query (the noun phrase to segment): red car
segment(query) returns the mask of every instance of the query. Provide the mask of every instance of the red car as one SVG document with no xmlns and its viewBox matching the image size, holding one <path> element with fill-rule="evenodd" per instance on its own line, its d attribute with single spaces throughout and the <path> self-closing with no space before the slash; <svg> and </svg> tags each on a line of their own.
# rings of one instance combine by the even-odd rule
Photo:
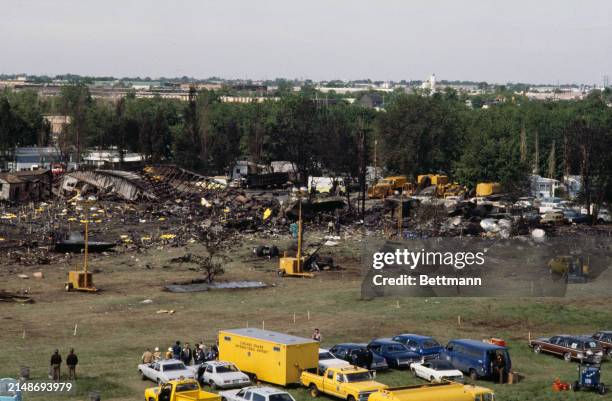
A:
<svg viewBox="0 0 612 401">
<path fill-rule="evenodd" d="M 534 353 L 538 353 L 545 352 L 562 356 L 565 361 L 569 362 L 575 360 L 591 363 L 601 363 L 603 356 L 603 349 L 600 343 L 594 339 L 589 337 L 583 336 L 558 335 L 548 338 L 539 338 L 530 341 L 529 346 L 533 348 Z"/>
</svg>

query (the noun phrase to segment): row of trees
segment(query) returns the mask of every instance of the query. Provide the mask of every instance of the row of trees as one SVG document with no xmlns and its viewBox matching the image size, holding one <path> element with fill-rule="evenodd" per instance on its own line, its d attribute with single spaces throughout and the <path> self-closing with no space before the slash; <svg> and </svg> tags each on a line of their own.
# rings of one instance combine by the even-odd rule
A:
<svg viewBox="0 0 612 401">
<path fill-rule="evenodd" d="M 498 180 L 508 189 L 525 189 L 527 175 L 533 172 L 555 179 L 568 174 L 583 174 L 585 198 L 596 203 L 611 199 L 612 108 L 610 91 L 594 92 L 583 100 L 560 102 L 535 102 L 508 94 L 498 103 L 486 109 L 466 107 L 466 98 L 451 90 L 433 95 L 393 93 L 385 98 L 385 111 L 378 112 L 338 99 L 317 99 L 311 88 L 296 94 L 287 93 L 280 100 L 245 104 L 222 103 L 214 91 L 191 91 L 188 102 L 160 99 L 143 99 L 130 95 L 116 102 L 92 98 L 85 85 L 64 86 L 59 97 L 41 99 L 32 91 L 0 93 L 0 143 L 4 152 L 17 145 L 47 145 L 49 128 L 41 116 L 46 113 L 70 115 L 72 121 L 59 145 L 66 153 L 73 152 L 77 159 L 85 148 L 115 146 L 122 150 L 142 153 L 153 163 L 170 162 L 207 174 L 225 173 L 236 160 L 246 158 L 256 162 L 286 160 L 295 163 L 301 176 L 324 173 L 340 176 L 358 177 L 374 160 L 388 172 L 414 175 L 431 172 L 442 172 L 471 187 L 478 181 Z"/>
</svg>

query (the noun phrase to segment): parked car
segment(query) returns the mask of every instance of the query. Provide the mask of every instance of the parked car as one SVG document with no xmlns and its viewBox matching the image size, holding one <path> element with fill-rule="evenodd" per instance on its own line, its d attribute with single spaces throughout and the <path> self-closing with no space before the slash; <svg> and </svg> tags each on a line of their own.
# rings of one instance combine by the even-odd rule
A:
<svg viewBox="0 0 612 401">
<path fill-rule="evenodd" d="M 564 209 L 563 212 L 562 212 L 566 221 L 571 224 L 586 224 L 590 222 L 590 219 L 588 215 L 583 214 L 579 213 L 574 210 L 570 209 Z"/>
<path fill-rule="evenodd" d="M 464 383 L 463 373 L 457 369 L 447 360 L 434 359 L 426 362 L 415 362 L 410 365 L 410 369 L 415 377 L 417 377 L 433 382 L 439 383 L 445 380 Z"/>
<path fill-rule="evenodd" d="M 0 379 L 0 401 L 22 401 L 21 392 L 15 387 L 20 383 L 16 379 L 8 378 Z"/>
<path fill-rule="evenodd" d="M 373 340 L 368 344 L 368 348 L 373 351 L 373 353 L 382 356 L 390 367 L 395 368 L 408 368 L 411 363 L 419 361 L 423 358 L 416 352 L 411 351 L 403 344 L 388 338 L 379 339 Z"/>
<path fill-rule="evenodd" d="M 560 225 L 565 224 L 565 220 L 564 215 L 561 211 L 555 211 L 553 212 L 548 212 L 543 215 L 540 220 L 540 223 L 546 225 Z"/>
<path fill-rule="evenodd" d="M 328 368 L 332 367 L 345 366 L 349 366 L 350 364 L 347 360 L 341 359 L 337 357 L 327 349 L 319 349 L 319 359 L 318 366 L 319 372 L 325 372 Z"/>
<path fill-rule="evenodd" d="M 173 380 L 186 379 L 195 379 L 195 373 L 186 367 L 182 361 L 172 359 L 162 360 L 148 364 L 138 364 L 138 371 L 143 381 L 148 379 L 158 383 L 166 383 Z"/>
<path fill-rule="evenodd" d="M 612 359 L 612 331 L 601 331 L 595 334 L 591 337 L 593 338 L 599 342 L 604 350 L 611 359 Z"/>
<path fill-rule="evenodd" d="M 601 224 L 606 223 L 612 223 L 612 216 L 608 210 L 606 209 L 600 209 L 597 216 L 597 222 Z"/>
<path fill-rule="evenodd" d="M 496 373 L 493 369 L 493 365 L 499 354 L 503 360 L 505 372 L 511 372 L 511 361 L 509 353 L 506 347 L 475 340 L 467 339 L 458 339 L 450 341 L 441 353 L 440 358 L 448 361 L 457 369 L 469 375 L 472 380 L 476 380 L 480 378 L 493 378 Z"/>
<path fill-rule="evenodd" d="M 401 343 L 407 346 L 410 351 L 417 352 L 423 359 L 433 359 L 437 358 L 444 347 L 432 337 L 413 334 L 401 334 L 392 338 L 393 340 Z"/>
<path fill-rule="evenodd" d="M 562 356 L 565 361 L 570 362 L 573 360 L 590 363 L 601 363 L 603 355 L 603 349 L 599 343 L 592 338 L 581 336 L 559 335 L 551 337 L 544 337 L 538 338 L 529 342 L 529 346 L 532 348 L 534 353 L 538 354 L 544 352 Z"/>
<path fill-rule="evenodd" d="M 348 361 L 350 364 L 378 371 L 381 370 L 385 370 L 389 367 L 386 361 L 383 357 L 372 352 L 367 348 L 367 344 L 359 343 L 343 343 L 333 346 L 329 351 L 338 358 Z M 372 357 L 372 364 L 368 367 L 365 358 L 365 353 L 371 353 Z"/>
<path fill-rule="evenodd" d="M 195 371 L 197 379 L 201 384 L 210 384 L 211 389 L 222 388 L 228 388 L 243 387 L 248 385 L 251 383 L 249 376 L 239 370 L 233 363 L 222 361 L 209 361 L 195 367 Z"/>
<path fill-rule="evenodd" d="M 251 386 L 240 389 L 223 391 L 218 394 L 222 397 L 222 401 L 296 401 L 288 392 L 273 387 L 257 386 Z"/>
</svg>

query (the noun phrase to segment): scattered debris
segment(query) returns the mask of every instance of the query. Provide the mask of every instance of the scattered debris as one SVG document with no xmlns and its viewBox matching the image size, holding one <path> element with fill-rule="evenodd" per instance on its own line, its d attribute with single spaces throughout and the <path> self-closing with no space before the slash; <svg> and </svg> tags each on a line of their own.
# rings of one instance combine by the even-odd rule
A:
<svg viewBox="0 0 612 401">
<path fill-rule="evenodd" d="M 174 284 L 163 287 L 168 291 L 175 293 L 186 293 L 207 291 L 211 290 L 232 289 L 253 289 L 266 288 L 268 284 L 258 281 L 233 281 L 229 282 L 222 282 L 209 284 L 207 283 Z"/>
</svg>

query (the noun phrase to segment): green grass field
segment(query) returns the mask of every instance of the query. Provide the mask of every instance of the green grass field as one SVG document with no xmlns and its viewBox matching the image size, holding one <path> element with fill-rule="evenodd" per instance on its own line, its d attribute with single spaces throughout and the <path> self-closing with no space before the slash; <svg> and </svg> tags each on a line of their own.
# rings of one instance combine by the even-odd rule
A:
<svg viewBox="0 0 612 401">
<path fill-rule="evenodd" d="M 281 279 L 274 274 L 275 262 L 250 260 L 249 250 L 256 242 L 246 240 L 232 251 L 233 261 L 227 265 L 223 280 L 252 279 L 265 281 L 270 287 L 260 290 L 220 291 L 186 294 L 175 294 L 162 291 L 162 284 L 198 277 L 187 265 L 169 263 L 169 259 L 190 252 L 202 252 L 199 247 L 155 249 L 142 254 L 102 257 L 92 261 L 92 265 L 102 271 L 95 276 L 96 284 L 105 290 L 98 294 L 66 293 L 61 290 L 68 266 L 44 266 L 45 280 L 20 280 L 15 273 L 37 271 L 37 267 L 17 268 L 12 272 L 3 271 L 0 275 L 1 287 L 9 291 L 29 287 L 36 304 L 0 304 L 0 348 L 4 351 L 0 371 L 0 377 L 16 377 L 21 366 L 30 366 L 33 379 L 46 379 L 50 354 L 57 347 L 64 356 L 74 346 L 81 361 L 76 393 L 72 395 L 28 395 L 24 400 L 85 400 L 89 391 L 96 390 L 102 392 L 102 400 L 142 400 L 144 388 L 153 384 L 139 380 L 136 366 L 145 347 L 167 348 L 174 340 L 213 343 L 218 329 L 252 326 L 309 337 L 314 327 L 319 327 L 323 335 L 323 345 L 330 346 L 338 342 L 359 341 L 406 332 L 429 334 L 444 342 L 452 338 L 504 338 L 509 342 L 514 369 L 525 376 L 525 380 L 515 385 L 495 385 L 489 382 L 477 382 L 483 386 L 495 388 L 500 400 L 602 400 L 596 393 L 553 393 L 550 386 L 556 377 L 573 382 L 577 376 L 576 365 L 550 355 L 534 355 L 527 346 L 528 335 L 536 336 L 563 333 L 585 334 L 612 327 L 612 310 L 609 299 L 592 301 L 564 299 L 384 298 L 365 301 L 360 299 L 360 274 L 357 258 L 349 244 L 334 250 L 336 259 L 348 269 L 337 272 L 322 272 L 314 279 Z M 378 380 L 392 386 L 419 383 L 406 370 L 378 374 Z M 603 364 L 604 382 L 612 384 L 612 361 Z M 310 398 L 304 389 L 294 388 L 289 391 L 300 401 Z M 160 309 L 175 310 L 175 314 L 157 314 Z M 143 299 L 153 299 L 153 304 L 142 304 Z"/>
</svg>

